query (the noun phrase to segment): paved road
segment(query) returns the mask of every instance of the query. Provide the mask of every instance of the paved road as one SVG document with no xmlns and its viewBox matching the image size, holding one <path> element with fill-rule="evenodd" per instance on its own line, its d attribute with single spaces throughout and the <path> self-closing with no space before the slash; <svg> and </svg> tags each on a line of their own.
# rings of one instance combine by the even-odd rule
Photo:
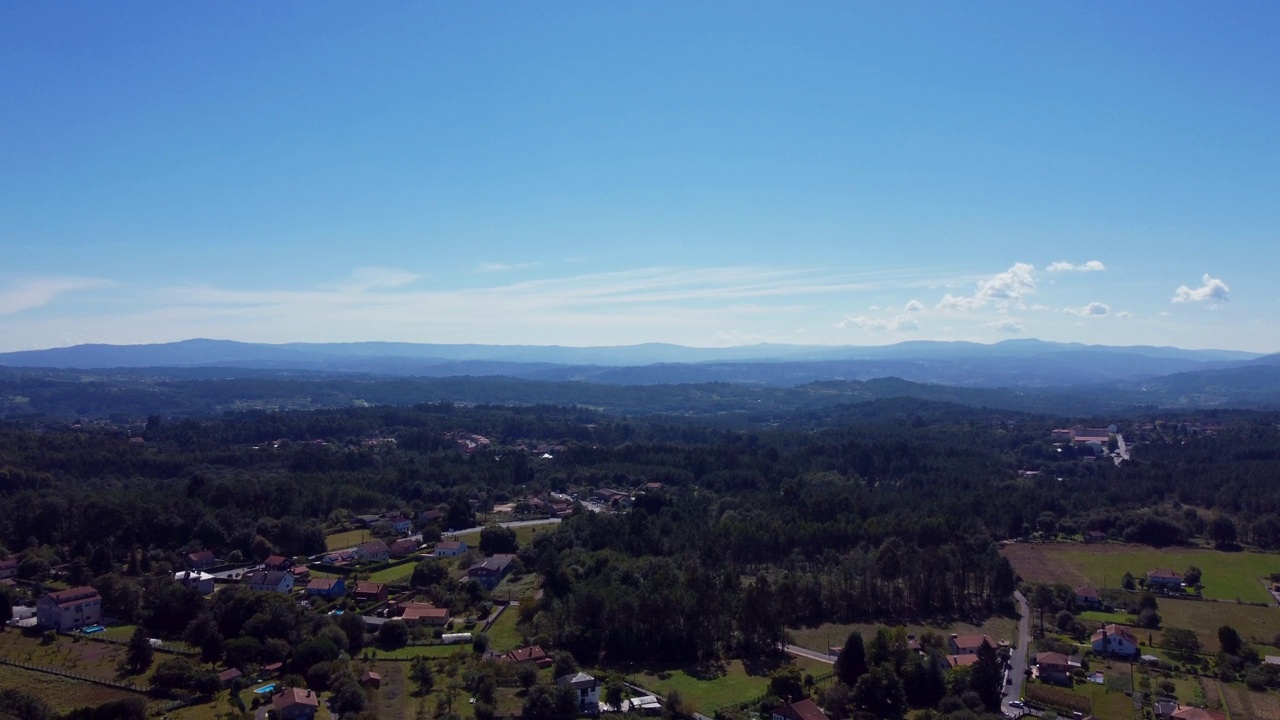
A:
<svg viewBox="0 0 1280 720">
<path fill-rule="evenodd" d="M 784 650 L 790 654 L 829 664 L 834 664 L 835 659 L 825 654 L 817 652 L 793 645 L 785 645 Z"/>
<path fill-rule="evenodd" d="M 1130 461 L 1130 455 L 1128 447 L 1122 435 L 1117 433 L 1117 451 L 1114 456 L 1115 465 L 1118 466 L 1124 461 Z"/>
<path fill-rule="evenodd" d="M 1030 630 L 1031 613 L 1026 598 L 1019 592 L 1015 592 L 1014 596 L 1020 616 L 1017 645 L 1012 652 L 1009 671 L 1012 684 L 1006 686 L 1007 694 L 1002 701 L 1002 711 L 1007 715 L 1018 715 L 1024 711 L 1008 706 L 1010 701 L 1017 700 L 1022 697 L 1025 680 L 1025 671 L 1028 666 L 1028 654 L 1031 643 Z"/>
<path fill-rule="evenodd" d="M 507 528 L 515 528 L 535 526 L 557 524 L 561 522 L 562 518 L 545 518 L 547 519 L 530 520 L 499 523 L 500 526 Z M 455 537 L 461 535 L 475 534 L 481 532 L 482 526 L 475 527 L 444 533 L 444 536 L 451 537 Z"/>
</svg>

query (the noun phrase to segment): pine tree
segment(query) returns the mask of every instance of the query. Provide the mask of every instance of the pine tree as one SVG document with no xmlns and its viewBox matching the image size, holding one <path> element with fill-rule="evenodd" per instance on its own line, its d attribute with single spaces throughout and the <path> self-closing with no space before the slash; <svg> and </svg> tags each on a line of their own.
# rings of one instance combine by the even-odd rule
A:
<svg viewBox="0 0 1280 720">
<path fill-rule="evenodd" d="M 857 683 L 858 678 L 867 672 L 865 652 L 862 636 L 856 630 L 848 635 L 834 666 L 837 677 L 843 682 L 851 687 Z"/>
</svg>

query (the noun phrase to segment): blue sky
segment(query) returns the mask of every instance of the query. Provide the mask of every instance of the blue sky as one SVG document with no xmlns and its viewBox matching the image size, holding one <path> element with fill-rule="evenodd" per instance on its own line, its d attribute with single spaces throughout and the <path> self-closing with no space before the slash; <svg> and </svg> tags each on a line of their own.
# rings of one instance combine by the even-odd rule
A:
<svg viewBox="0 0 1280 720">
<path fill-rule="evenodd" d="M 661 341 L 707 347 L 752 343 L 881 344 L 913 339 L 997 341 L 1008 338 L 1280 351 L 1280 288 L 1272 280 L 1280 253 L 1280 45 L 1274 42 L 1280 11 L 1276 4 L 1134 3 L 459 3 L 309 4 L 6 3 L 0 13 L 0 350 L 209 337 L 262 342 L 387 340 L 456 343 L 611 345 Z"/>
</svg>

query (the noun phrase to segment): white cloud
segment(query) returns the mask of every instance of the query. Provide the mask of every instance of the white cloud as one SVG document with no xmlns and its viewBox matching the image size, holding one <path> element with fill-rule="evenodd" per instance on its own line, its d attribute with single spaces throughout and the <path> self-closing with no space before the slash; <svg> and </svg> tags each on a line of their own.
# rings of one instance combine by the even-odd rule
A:
<svg viewBox="0 0 1280 720">
<path fill-rule="evenodd" d="M 537 267 L 542 263 L 536 262 L 514 263 L 484 262 L 479 265 L 478 271 L 487 273 L 492 272 L 505 272 L 532 268 Z"/>
<path fill-rule="evenodd" d="M 1120 311 L 1115 314 L 1115 318 L 1124 319 L 1130 319 L 1134 316 L 1128 311 Z"/>
<path fill-rule="evenodd" d="M 900 315 L 894 318 L 869 318 L 865 316 L 852 317 L 848 316 L 833 325 L 838 328 L 848 328 L 853 327 L 873 331 L 906 332 L 918 330 L 920 326 L 915 319 L 904 315 Z"/>
<path fill-rule="evenodd" d="M 906 304 L 905 309 L 908 312 L 922 312 L 924 308 L 923 304 L 917 300 L 913 299 Z"/>
<path fill-rule="evenodd" d="M 996 330 L 1003 333 L 1018 334 L 1024 332 L 1023 326 L 1015 320 L 1008 318 L 985 324 L 985 327 Z"/>
<path fill-rule="evenodd" d="M 0 315 L 11 315 L 50 304 L 57 297 L 66 293 L 107 287 L 113 284 L 108 281 L 89 278 L 67 277 L 39 277 L 19 281 L 0 291 Z"/>
<path fill-rule="evenodd" d="M 1176 303 L 1209 301 L 1214 303 L 1228 300 L 1229 288 L 1221 279 L 1215 278 L 1206 273 L 1202 278 L 1202 286 L 1192 289 L 1185 285 L 1180 286 L 1171 300 Z"/>
<path fill-rule="evenodd" d="M 1065 311 L 1069 314 L 1085 317 L 1100 317 L 1110 315 L 1110 306 L 1100 302 L 1092 302 L 1079 309 L 1068 309 Z"/>
<path fill-rule="evenodd" d="M 1091 260 L 1081 264 L 1075 264 L 1063 261 L 1054 262 L 1047 267 L 1047 271 L 1051 273 L 1066 272 L 1092 272 L 1105 271 L 1105 266 L 1101 261 L 1095 260 Z"/>
<path fill-rule="evenodd" d="M 1036 289 L 1033 265 L 1025 263 L 1016 263 L 1008 270 L 978 282 L 976 292 L 971 296 L 956 296 L 949 293 L 939 302 L 938 309 L 958 311 L 978 309 L 992 303 L 1004 308 L 1011 304 L 1020 304 L 1023 297 L 1034 293 Z"/>
</svg>

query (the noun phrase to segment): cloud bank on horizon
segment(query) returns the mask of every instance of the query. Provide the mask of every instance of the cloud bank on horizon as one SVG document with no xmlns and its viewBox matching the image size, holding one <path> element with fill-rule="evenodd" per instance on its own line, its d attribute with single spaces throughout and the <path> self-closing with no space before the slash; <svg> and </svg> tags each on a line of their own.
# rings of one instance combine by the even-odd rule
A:
<svg viewBox="0 0 1280 720">
<path fill-rule="evenodd" d="M 976 277 L 916 271 L 866 272 L 748 267 L 677 268 L 667 267 L 479 283 L 465 288 L 440 288 L 430 273 L 383 267 L 358 267 L 344 277 L 302 288 L 233 289 L 202 284 L 144 287 L 95 278 L 36 278 L 0 284 L 0 351 L 31 349 L 86 343 L 135 344 L 208 337 L 259 342 L 321 342 L 379 340 L 414 342 L 506 344 L 615 345 L 657 341 L 702 346 L 720 346 L 761 342 L 805 344 L 880 344 L 910 338 L 948 339 L 991 342 L 1012 334 L 1057 339 L 1078 338 L 1079 320 L 1110 325 L 1088 325 L 1092 337 L 1105 344 L 1146 343 L 1140 324 L 1121 322 L 1137 318 L 1149 328 L 1168 324 L 1168 313 L 1138 314 L 1089 297 L 1100 285 L 1048 279 L 1067 271 L 1105 272 L 1101 260 L 1074 264 L 1058 260 L 1043 267 L 1020 261 L 1002 271 Z M 1203 312 L 1216 312 L 1229 297 L 1230 288 L 1220 279 L 1204 273 L 1201 288 L 1177 287 L 1173 303 L 1204 306 Z M 894 298 L 889 304 L 867 304 L 861 312 L 840 311 L 860 298 Z M 942 293 L 932 307 L 916 298 L 930 291 Z M 1236 343 L 1233 348 L 1267 350 Z"/>
</svg>

